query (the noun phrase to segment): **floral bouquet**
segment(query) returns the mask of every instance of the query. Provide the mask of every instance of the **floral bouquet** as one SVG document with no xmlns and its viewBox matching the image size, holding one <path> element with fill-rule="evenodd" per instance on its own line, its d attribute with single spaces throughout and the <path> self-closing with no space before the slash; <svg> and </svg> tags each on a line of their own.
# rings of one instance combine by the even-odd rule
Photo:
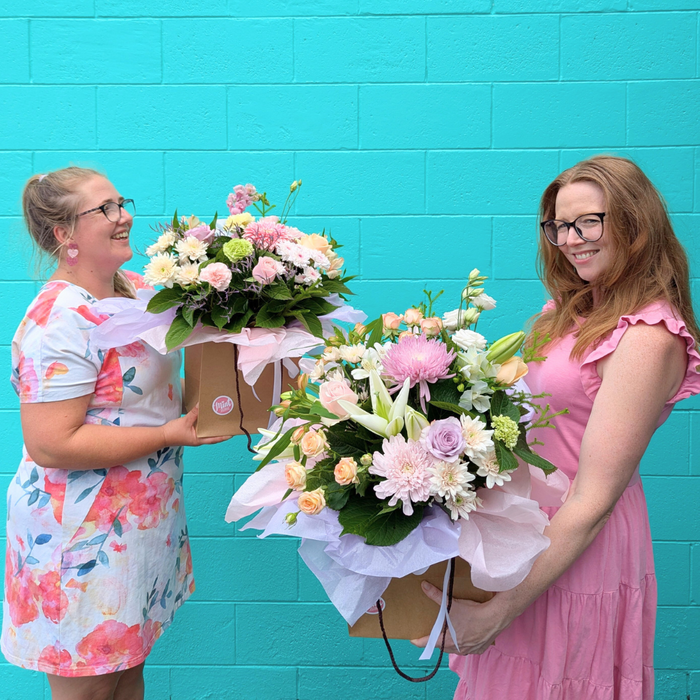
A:
<svg viewBox="0 0 700 700">
<path fill-rule="evenodd" d="M 175 307 L 176 312 L 164 340 L 169 350 L 183 343 L 198 324 L 234 334 L 247 327 L 274 329 L 298 320 L 312 335 L 322 337 L 322 325 L 318 318 L 336 310 L 342 303 L 337 295 L 352 294 L 345 283 L 353 278 L 343 277 L 342 268 L 345 260 L 336 253 L 337 241 L 318 233 L 306 234 L 294 227 L 286 225 L 287 215 L 299 191 L 302 181 L 294 181 L 279 218 L 269 213 L 276 207 L 270 204 L 265 193 L 259 193 L 253 185 L 237 185 L 226 201 L 231 215 L 220 225 L 216 217 L 207 225 L 194 216 L 178 218 L 176 211 L 170 226 L 162 226 L 159 239 L 146 250 L 150 260 L 145 267 L 144 279 L 148 285 L 165 287 L 149 301 L 147 311 L 157 314 Z M 257 221 L 247 210 L 252 205 L 261 216 Z"/>
<path fill-rule="evenodd" d="M 268 424 L 268 405 L 278 402 L 285 369 L 287 380 L 298 373 L 298 366 L 292 360 L 319 346 L 319 338 L 332 331 L 332 320 L 357 321 L 366 317 L 345 304 L 349 279 L 343 272 L 344 259 L 337 254 L 338 243 L 323 232 L 307 234 L 287 223 L 287 216 L 299 192 L 301 181 L 294 181 L 279 217 L 271 214 L 275 207 L 252 184 L 235 186 L 227 201 L 230 216 L 221 222 L 216 217 L 208 224 L 195 217 L 179 217 L 175 214 L 170 224 L 158 226 L 159 237 L 145 252 L 151 259 L 145 266 L 144 282 L 152 286 L 163 286 L 160 291 L 140 294 L 140 300 L 117 299 L 103 302 L 103 310 L 113 316 L 99 328 L 93 341 L 102 349 L 122 345 L 141 339 L 162 353 L 185 346 L 186 404 L 188 409 L 199 403 L 198 436 L 236 434 Z M 252 207 L 259 216 L 257 220 L 248 210 Z M 239 371 L 245 382 L 238 382 Z"/>
<path fill-rule="evenodd" d="M 263 511 L 246 526 L 305 538 L 299 551 L 350 626 L 379 599 L 390 581 L 459 555 L 471 564 L 473 584 L 492 592 L 517 586 L 549 542 L 542 532 L 549 522 L 539 505 L 561 505 L 568 482 L 555 473 L 555 466 L 534 452 L 526 436 L 532 428 L 549 427 L 555 415 L 536 401 L 522 380 L 544 341 L 537 341 L 518 357 L 525 335 L 519 331 L 491 343 L 475 330 L 480 314 L 496 305 L 481 287 L 486 278 L 475 269 L 470 275 L 459 308 L 440 317 L 432 313 L 437 297 L 426 291 L 428 301 L 399 315 L 388 313 L 366 326 L 358 324 L 348 334 L 337 327 L 319 358 L 305 366 L 297 389 L 282 395 L 283 400 L 274 410 L 281 420 L 277 430 L 260 431 L 265 436 L 257 448 L 260 467 L 233 497 L 226 520 L 236 520 L 264 507 Z M 504 554 L 503 541 L 511 543 L 511 550 Z M 443 628 L 444 615 L 432 630 Z"/>
</svg>

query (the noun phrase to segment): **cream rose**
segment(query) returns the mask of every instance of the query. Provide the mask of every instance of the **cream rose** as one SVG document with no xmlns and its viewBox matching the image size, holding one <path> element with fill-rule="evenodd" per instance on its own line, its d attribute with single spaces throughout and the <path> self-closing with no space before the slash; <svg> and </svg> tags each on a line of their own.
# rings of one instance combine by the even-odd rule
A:
<svg viewBox="0 0 700 700">
<path fill-rule="evenodd" d="M 308 515 L 315 515 L 321 512 L 326 506 L 326 502 L 324 492 L 322 488 L 318 488 L 308 492 L 304 492 L 299 496 L 298 505 L 302 512 Z"/>
<path fill-rule="evenodd" d="M 404 319 L 405 323 L 409 326 L 419 326 L 424 317 L 422 313 L 419 309 L 413 308 L 409 308 L 404 315 Z"/>
<path fill-rule="evenodd" d="M 340 485 L 348 485 L 352 483 L 360 483 L 357 474 L 358 466 L 354 459 L 350 457 L 343 457 L 337 464 L 334 469 L 334 473 L 335 481 Z"/>
<path fill-rule="evenodd" d="M 303 436 L 300 442 L 300 446 L 303 453 L 308 457 L 315 457 L 319 455 L 327 448 L 327 444 L 324 432 L 311 429 Z"/>
<path fill-rule="evenodd" d="M 518 356 L 513 356 L 507 360 L 501 365 L 496 377 L 496 381 L 505 386 L 512 386 L 516 381 L 525 376 L 528 372 L 528 365 Z"/>
<path fill-rule="evenodd" d="M 298 239 L 298 243 L 303 246 L 310 249 L 319 251 L 325 255 L 331 248 L 329 241 L 324 236 L 314 233 L 305 235 Z"/>
<path fill-rule="evenodd" d="M 306 484 L 307 471 L 305 467 L 298 462 L 292 461 L 285 466 L 285 478 L 290 488 L 297 491 L 302 491 Z"/>
<path fill-rule="evenodd" d="M 340 418 L 345 418 L 348 414 L 338 403 L 339 400 L 347 401 L 353 404 L 357 404 L 358 400 L 358 396 L 352 390 L 348 382 L 344 379 L 334 379 L 320 384 L 319 393 L 319 401 L 324 408 Z"/>
<path fill-rule="evenodd" d="M 435 336 L 439 335 L 442 330 L 443 326 L 441 319 L 436 317 L 429 317 L 421 320 L 420 325 L 422 332 L 427 336 Z"/>
<path fill-rule="evenodd" d="M 396 330 L 400 327 L 403 317 L 391 312 L 383 314 L 382 313 L 383 325 L 384 330 Z"/>
</svg>

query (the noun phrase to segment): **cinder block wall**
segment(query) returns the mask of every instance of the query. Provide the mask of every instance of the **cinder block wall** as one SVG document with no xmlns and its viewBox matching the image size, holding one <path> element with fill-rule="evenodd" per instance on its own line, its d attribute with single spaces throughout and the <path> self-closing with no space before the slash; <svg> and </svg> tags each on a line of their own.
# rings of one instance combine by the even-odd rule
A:
<svg viewBox="0 0 700 700">
<path fill-rule="evenodd" d="M 698 275 L 700 196 L 698 3 L 694 0 L 172 0 L 3 0 L 0 4 L 0 232 L 5 243 L 0 261 L 0 361 L 8 378 L 10 337 L 39 285 L 32 273 L 17 200 L 28 175 L 73 163 L 99 166 L 139 208 L 134 238 L 142 251 L 152 234 L 148 226 L 178 211 L 206 216 L 225 211 L 225 198 L 233 184 L 252 182 L 281 204 L 291 180 L 304 178 L 293 221 L 306 230 L 330 229 L 344 244 L 348 268 L 358 274 L 356 304 L 372 315 L 418 302 L 425 286 L 457 294 L 466 272 L 476 266 L 490 276 L 486 291 L 498 299 L 498 309 L 484 316 L 483 331 L 496 335 L 519 328 L 545 298 L 534 267 L 537 198 L 544 187 L 561 169 L 594 152 L 612 152 L 636 158 L 663 192 Z M 426 685 L 410 685 L 393 674 L 381 642 L 348 639 L 343 623 L 296 555 L 294 540 L 282 538 L 262 542 L 222 520 L 231 492 L 252 468 L 239 438 L 223 446 L 188 451 L 186 489 L 198 587 L 148 661 L 148 700 L 361 698 L 365 700 L 450 697 L 456 681 L 448 670 Z M 658 700 L 700 700 L 700 490 L 699 399 L 690 399 L 675 412 L 654 439 L 642 463 L 661 586 L 656 659 Z M 6 378 L 0 386 L 0 488 L 4 489 L 19 462 L 21 438 L 17 401 Z M 50 697 L 43 677 L 2 663 L 0 667 L 0 699 Z M 416 650 L 398 644 L 400 662 L 416 670 Z"/>
</svg>

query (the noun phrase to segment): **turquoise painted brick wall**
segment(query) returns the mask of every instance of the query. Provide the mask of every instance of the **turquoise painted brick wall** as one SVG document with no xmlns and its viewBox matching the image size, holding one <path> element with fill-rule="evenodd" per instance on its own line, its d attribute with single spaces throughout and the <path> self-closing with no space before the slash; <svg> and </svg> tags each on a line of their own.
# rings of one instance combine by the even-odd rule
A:
<svg viewBox="0 0 700 700">
<path fill-rule="evenodd" d="M 700 141 L 700 61 L 698 0 L 178 0 L 2 0 L 0 11 L 3 57 L 0 66 L 0 235 L 6 243 L 0 263 L 0 362 L 8 374 L 10 337 L 37 288 L 20 219 L 19 192 L 28 175 L 73 163 L 99 166 L 138 207 L 135 243 L 142 250 L 151 236 L 149 226 L 178 210 L 208 216 L 222 206 L 232 184 L 253 181 L 279 202 L 292 179 L 305 180 L 294 216 L 303 229 L 331 228 L 344 245 L 349 268 L 357 273 L 357 304 L 371 315 L 416 303 L 424 286 L 458 293 L 466 271 L 476 266 L 489 275 L 488 290 L 499 306 L 483 318 L 484 330 L 495 335 L 520 327 L 539 308 L 544 296 L 534 268 L 537 199 L 544 186 L 563 168 L 599 151 L 634 157 L 662 190 L 691 257 L 695 293 L 700 295 Z M 294 540 L 279 538 L 264 543 L 222 519 L 230 494 L 252 468 L 240 438 L 224 445 L 187 452 L 187 498 L 198 590 L 154 649 L 147 670 L 149 700 L 360 698 L 364 700 L 450 698 L 457 680 L 446 670 L 425 687 L 407 684 L 390 671 L 381 642 L 350 638 L 320 587 L 296 555 Z M 662 700 L 700 699 L 700 399 L 690 399 L 678 408 L 654 439 L 642 465 L 651 516 L 659 578 L 656 697 Z M 19 460 L 21 436 L 16 399 L 7 381 L 0 383 L 0 487 L 3 491 Z M 43 676 L 0 663 L 0 699 L 50 697 Z M 405 643 L 396 645 L 400 662 L 415 670 L 417 653 Z"/>
</svg>

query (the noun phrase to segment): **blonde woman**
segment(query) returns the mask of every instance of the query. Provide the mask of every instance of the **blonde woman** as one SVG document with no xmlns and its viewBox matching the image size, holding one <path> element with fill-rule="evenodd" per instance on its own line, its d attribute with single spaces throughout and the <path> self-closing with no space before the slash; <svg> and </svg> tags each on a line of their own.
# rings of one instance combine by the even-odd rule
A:
<svg viewBox="0 0 700 700">
<path fill-rule="evenodd" d="M 225 438 L 198 439 L 194 430 L 197 410 L 181 417 L 180 359 L 178 354 L 160 355 L 141 342 L 104 352 L 90 344 L 90 331 L 106 319 L 91 309 L 97 300 L 113 296 L 133 297 L 140 278 L 119 268 L 132 257 L 130 242 L 134 201 L 122 197 L 110 181 L 96 171 L 72 167 L 30 178 L 22 195 L 25 223 L 37 247 L 55 259 L 56 270 L 29 307 L 12 341 L 13 385 L 20 398 L 24 450 L 18 471 L 9 488 L 2 651 L 10 663 L 47 673 L 53 700 L 142 700 L 144 692 L 143 664 L 153 645 L 194 588 L 182 489 L 182 446 L 219 442 Z"/>
<path fill-rule="evenodd" d="M 571 479 L 571 493 L 562 508 L 550 510 L 551 524 L 546 533 L 552 542 L 520 585 L 483 604 L 455 601 L 452 612 L 462 656 L 452 656 L 451 665 L 461 676 L 455 698 L 476 700 L 652 700 L 654 694 L 653 655 L 656 602 L 656 583 L 647 509 L 638 466 L 654 431 L 664 422 L 677 402 L 700 391 L 700 357 L 695 346 L 700 335 L 691 304 L 687 258 L 673 231 L 662 198 L 644 173 L 628 159 L 598 155 L 563 172 L 546 188 L 541 201 L 540 254 L 542 279 L 552 297 L 535 322 L 531 336 L 550 334 L 544 363 L 531 363 L 527 381 L 534 394 L 547 391 L 553 412 L 568 407 L 570 414 L 557 418 L 557 429 L 535 436 L 546 442 L 540 451 Z M 430 586 L 425 593 L 439 602 L 438 590 Z"/>
</svg>

